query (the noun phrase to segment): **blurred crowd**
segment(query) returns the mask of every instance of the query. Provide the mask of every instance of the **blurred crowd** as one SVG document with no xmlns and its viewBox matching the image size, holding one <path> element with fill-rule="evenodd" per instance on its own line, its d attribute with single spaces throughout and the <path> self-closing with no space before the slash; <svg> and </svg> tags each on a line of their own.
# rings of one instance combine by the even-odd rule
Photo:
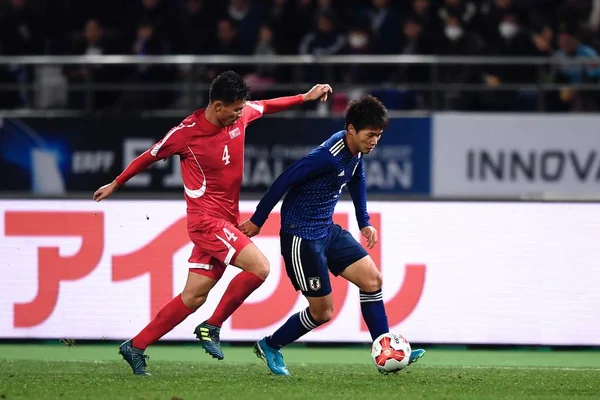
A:
<svg viewBox="0 0 600 400">
<path fill-rule="evenodd" d="M 375 54 L 526 56 L 595 57 L 600 46 L 600 0 L 2 0 L 0 4 L 0 55 L 69 55 L 98 54 L 159 55 L 182 54 L 206 55 Z M 384 83 L 414 85 L 436 82 L 442 84 L 484 85 L 492 89 L 503 84 L 513 84 L 512 90 L 477 91 L 458 88 L 436 92 L 421 90 L 378 89 L 376 93 L 393 109 L 438 108 L 460 110 L 535 110 L 540 101 L 533 90 L 522 90 L 514 85 L 546 83 L 599 83 L 600 67 L 594 65 L 578 66 L 560 65 L 556 67 L 473 65 L 445 65 L 435 71 L 428 65 L 406 64 L 381 66 L 347 65 L 327 69 L 317 66 L 303 67 L 300 76 L 291 67 L 267 65 L 234 68 L 260 87 L 300 79 L 313 82 L 327 79 L 347 86 Z M 173 83 L 191 80 L 209 82 L 226 66 L 199 66 L 191 72 L 189 68 L 162 65 L 98 66 L 76 66 L 33 68 L 17 64 L 0 67 L 0 83 L 63 82 L 63 86 L 87 83 Z M 107 90 L 93 95 L 96 108 L 166 108 L 181 101 L 181 94 L 160 92 L 140 94 Z M 573 90 L 567 86 L 547 92 L 542 100 L 548 111 L 594 111 L 600 108 L 600 90 Z M 27 90 L 0 91 L 0 109 L 32 106 L 31 92 Z M 72 93 L 61 100 L 54 90 L 42 104 L 51 107 L 65 101 L 72 108 L 82 108 L 84 92 Z M 336 95 L 340 104 L 357 93 L 343 91 Z"/>
</svg>

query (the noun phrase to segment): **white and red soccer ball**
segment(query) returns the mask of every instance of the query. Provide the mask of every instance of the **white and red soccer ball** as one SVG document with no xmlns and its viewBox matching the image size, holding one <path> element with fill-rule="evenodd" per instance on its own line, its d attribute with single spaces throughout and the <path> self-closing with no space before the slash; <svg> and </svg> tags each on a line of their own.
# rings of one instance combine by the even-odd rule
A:
<svg viewBox="0 0 600 400">
<path fill-rule="evenodd" d="M 405 368 L 408 365 L 411 352 L 411 346 L 407 339 L 400 335 L 389 333 L 385 333 L 376 338 L 372 345 L 371 350 L 372 359 L 379 371 L 385 373 L 398 372 Z"/>
</svg>

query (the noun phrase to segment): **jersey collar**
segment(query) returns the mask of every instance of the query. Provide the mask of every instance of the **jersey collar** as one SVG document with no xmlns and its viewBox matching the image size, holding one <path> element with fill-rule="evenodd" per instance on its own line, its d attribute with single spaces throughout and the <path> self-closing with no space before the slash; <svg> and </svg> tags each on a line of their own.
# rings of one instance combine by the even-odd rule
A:
<svg viewBox="0 0 600 400">
<path fill-rule="evenodd" d="M 354 157 L 360 156 L 360 152 L 356 155 L 352 154 L 348 145 L 348 143 L 346 137 L 347 131 L 344 131 L 343 140 L 344 144 L 344 148 L 342 151 L 346 153 L 346 155 L 347 155 L 353 158 Z"/>
<path fill-rule="evenodd" d="M 205 114 L 206 108 L 194 111 L 194 115 L 198 122 L 200 130 L 207 133 L 216 133 L 221 132 L 222 128 L 217 126 L 212 123 L 206 118 Z"/>
</svg>

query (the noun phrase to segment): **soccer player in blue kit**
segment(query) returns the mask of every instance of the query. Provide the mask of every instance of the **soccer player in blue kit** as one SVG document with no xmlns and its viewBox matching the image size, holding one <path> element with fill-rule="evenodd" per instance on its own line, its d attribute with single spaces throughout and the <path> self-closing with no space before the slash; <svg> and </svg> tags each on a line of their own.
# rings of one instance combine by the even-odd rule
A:
<svg viewBox="0 0 600 400">
<path fill-rule="evenodd" d="M 333 213 L 344 186 L 348 186 L 354 205 L 356 216 L 361 233 L 367 240 L 367 247 L 372 248 L 378 241 L 377 230 L 370 225 L 366 205 L 366 188 L 362 157 L 374 149 L 389 121 L 386 108 L 377 98 L 367 95 L 350 103 L 346 112 L 345 121 L 346 130 L 336 133 L 321 145 L 288 168 L 278 177 L 259 203 L 253 217 L 239 225 L 240 230 L 250 237 L 257 235 L 275 205 L 287 193 L 282 205 L 280 238 L 281 248 L 288 276 L 296 290 L 300 290 L 310 303 L 308 308 L 292 316 L 270 336 L 265 337 L 256 343 L 254 349 L 256 355 L 265 361 L 272 372 L 278 375 L 290 375 L 282 357 L 281 348 L 330 320 L 333 314 L 333 300 L 329 272 L 343 277 L 360 288 L 361 312 L 373 340 L 389 330 L 382 294 L 382 277 L 374 262 L 367 252 L 350 233 L 332 222 Z M 409 365 L 418 360 L 426 351 L 417 348 L 410 354 Z"/>
</svg>

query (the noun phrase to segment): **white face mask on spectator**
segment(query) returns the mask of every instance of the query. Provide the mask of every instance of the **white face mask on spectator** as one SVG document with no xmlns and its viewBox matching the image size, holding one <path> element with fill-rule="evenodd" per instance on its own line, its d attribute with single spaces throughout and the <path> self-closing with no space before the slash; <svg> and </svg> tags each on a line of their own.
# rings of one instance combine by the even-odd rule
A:
<svg viewBox="0 0 600 400">
<path fill-rule="evenodd" d="M 451 40 L 451 41 L 455 41 L 462 37 L 463 33 L 462 28 L 458 26 L 446 26 L 444 31 L 447 38 Z"/>
<path fill-rule="evenodd" d="M 499 31 L 502 37 L 506 39 L 512 39 L 517 33 L 519 28 L 518 27 L 515 23 L 511 22 L 502 22 L 499 26 Z"/>
</svg>

